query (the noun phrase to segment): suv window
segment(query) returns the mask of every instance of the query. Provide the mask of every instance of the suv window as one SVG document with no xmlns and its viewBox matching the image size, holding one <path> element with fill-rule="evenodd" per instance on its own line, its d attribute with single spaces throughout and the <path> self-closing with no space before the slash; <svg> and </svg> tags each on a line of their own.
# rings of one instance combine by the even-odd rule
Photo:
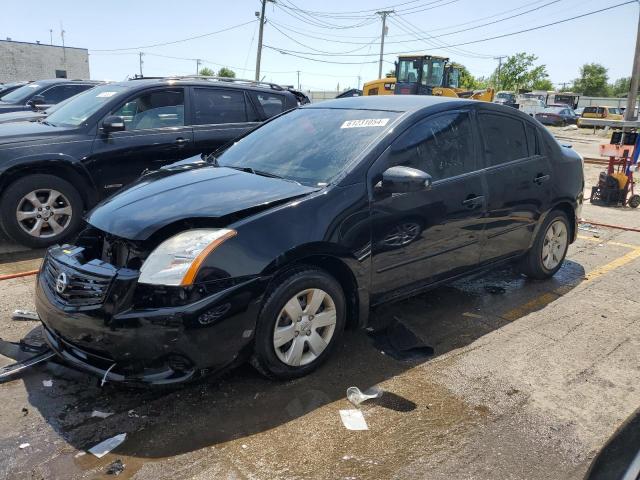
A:
<svg viewBox="0 0 640 480">
<path fill-rule="evenodd" d="M 265 93 L 260 92 L 255 94 L 255 95 L 265 114 L 268 119 L 283 112 L 285 108 L 285 99 L 281 95 Z"/>
<path fill-rule="evenodd" d="M 431 175 L 434 181 L 452 177 L 472 171 L 476 169 L 471 123 L 468 112 L 452 112 L 422 120 L 404 133 L 399 138 L 392 146 L 389 158 L 391 166 L 401 165 L 419 169 Z"/>
<path fill-rule="evenodd" d="M 194 124 L 200 125 L 207 124 L 243 123 L 256 120 L 252 109 L 247 104 L 243 91 L 228 90 L 216 88 L 194 88 Z"/>
<path fill-rule="evenodd" d="M 62 85 L 54 86 L 41 93 L 44 98 L 44 104 L 56 104 L 69 98 L 81 92 L 93 87 L 93 85 L 70 84 L 72 85 Z"/>
<path fill-rule="evenodd" d="M 145 93 L 127 102 L 111 114 L 123 117 L 125 122 L 126 130 L 152 129 L 156 128 L 184 126 L 184 89 L 159 90 Z"/>
<path fill-rule="evenodd" d="M 509 116 L 482 112 L 479 116 L 479 120 L 480 130 L 483 136 L 485 157 L 487 161 L 487 166 L 493 166 L 519 159 L 528 157 L 527 142 L 523 121 Z"/>
</svg>

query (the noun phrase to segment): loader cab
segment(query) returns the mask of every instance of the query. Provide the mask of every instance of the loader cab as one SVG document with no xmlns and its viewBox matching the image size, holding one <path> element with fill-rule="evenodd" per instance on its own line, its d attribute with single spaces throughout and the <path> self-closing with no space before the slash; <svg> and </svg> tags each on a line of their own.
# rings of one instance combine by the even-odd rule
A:
<svg viewBox="0 0 640 480">
<path fill-rule="evenodd" d="M 446 78 L 449 65 L 448 66 L 449 59 L 447 58 L 428 55 L 420 56 L 400 56 L 396 66 L 396 79 L 395 94 L 406 94 L 431 95 L 433 88 L 447 86 Z"/>
</svg>

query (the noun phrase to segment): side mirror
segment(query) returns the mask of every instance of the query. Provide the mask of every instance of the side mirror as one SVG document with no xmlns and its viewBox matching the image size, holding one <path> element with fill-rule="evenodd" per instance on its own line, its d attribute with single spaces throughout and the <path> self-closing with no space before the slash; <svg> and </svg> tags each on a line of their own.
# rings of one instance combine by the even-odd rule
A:
<svg viewBox="0 0 640 480">
<path fill-rule="evenodd" d="M 123 117 L 119 116 L 108 116 L 103 120 L 102 127 L 103 132 L 108 133 L 120 131 L 125 131 L 125 122 Z"/>
<path fill-rule="evenodd" d="M 36 95 L 30 99 L 27 103 L 28 106 L 35 109 L 37 106 L 42 105 L 45 103 L 45 98 L 41 95 Z"/>
<path fill-rule="evenodd" d="M 432 177 L 427 173 L 423 171 L 409 167 L 403 166 L 396 166 L 390 168 L 383 172 L 382 177 L 382 181 L 379 185 L 382 192 L 387 193 L 406 193 L 430 190 L 432 183 Z"/>
</svg>

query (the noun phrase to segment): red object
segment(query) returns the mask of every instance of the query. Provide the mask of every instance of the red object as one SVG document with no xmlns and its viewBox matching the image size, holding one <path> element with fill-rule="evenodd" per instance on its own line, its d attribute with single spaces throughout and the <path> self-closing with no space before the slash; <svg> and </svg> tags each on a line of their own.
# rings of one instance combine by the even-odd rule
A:
<svg viewBox="0 0 640 480">
<path fill-rule="evenodd" d="M 28 271 L 16 273 L 14 274 L 0 275 L 0 281 L 6 280 L 23 277 L 37 274 L 39 270 L 31 270 L 33 271 Z"/>
</svg>

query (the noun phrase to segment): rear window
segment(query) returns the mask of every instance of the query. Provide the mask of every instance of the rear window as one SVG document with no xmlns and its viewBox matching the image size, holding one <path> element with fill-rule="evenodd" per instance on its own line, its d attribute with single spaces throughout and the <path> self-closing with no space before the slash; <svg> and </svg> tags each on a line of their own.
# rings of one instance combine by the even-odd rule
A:
<svg viewBox="0 0 640 480">
<path fill-rule="evenodd" d="M 483 137 L 485 158 L 486 158 L 489 166 L 499 165 L 504 163 L 523 158 L 528 157 L 527 142 L 527 137 L 525 131 L 525 126 L 521 120 L 509 116 L 487 113 L 481 113 L 479 117 L 480 129 Z"/>
<path fill-rule="evenodd" d="M 251 109 L 250 111 L 245 98 L 244 92 L 240 90 L 229 90 L 214 88 L 194 88 L 194 124 L 200 125 L 205 124 L 213 124 L 244 123 L 250 121 L 255 121 L 255 115 Z"/>
<path fill-rule="evenodd" d="M 285 100 L 283 96 L 275 94 L 263 93 L 256 93 L 255 97 L 262 108 L 266 118 L 272 117 L 281 113 L 285 110 Z"/>
</svg>

